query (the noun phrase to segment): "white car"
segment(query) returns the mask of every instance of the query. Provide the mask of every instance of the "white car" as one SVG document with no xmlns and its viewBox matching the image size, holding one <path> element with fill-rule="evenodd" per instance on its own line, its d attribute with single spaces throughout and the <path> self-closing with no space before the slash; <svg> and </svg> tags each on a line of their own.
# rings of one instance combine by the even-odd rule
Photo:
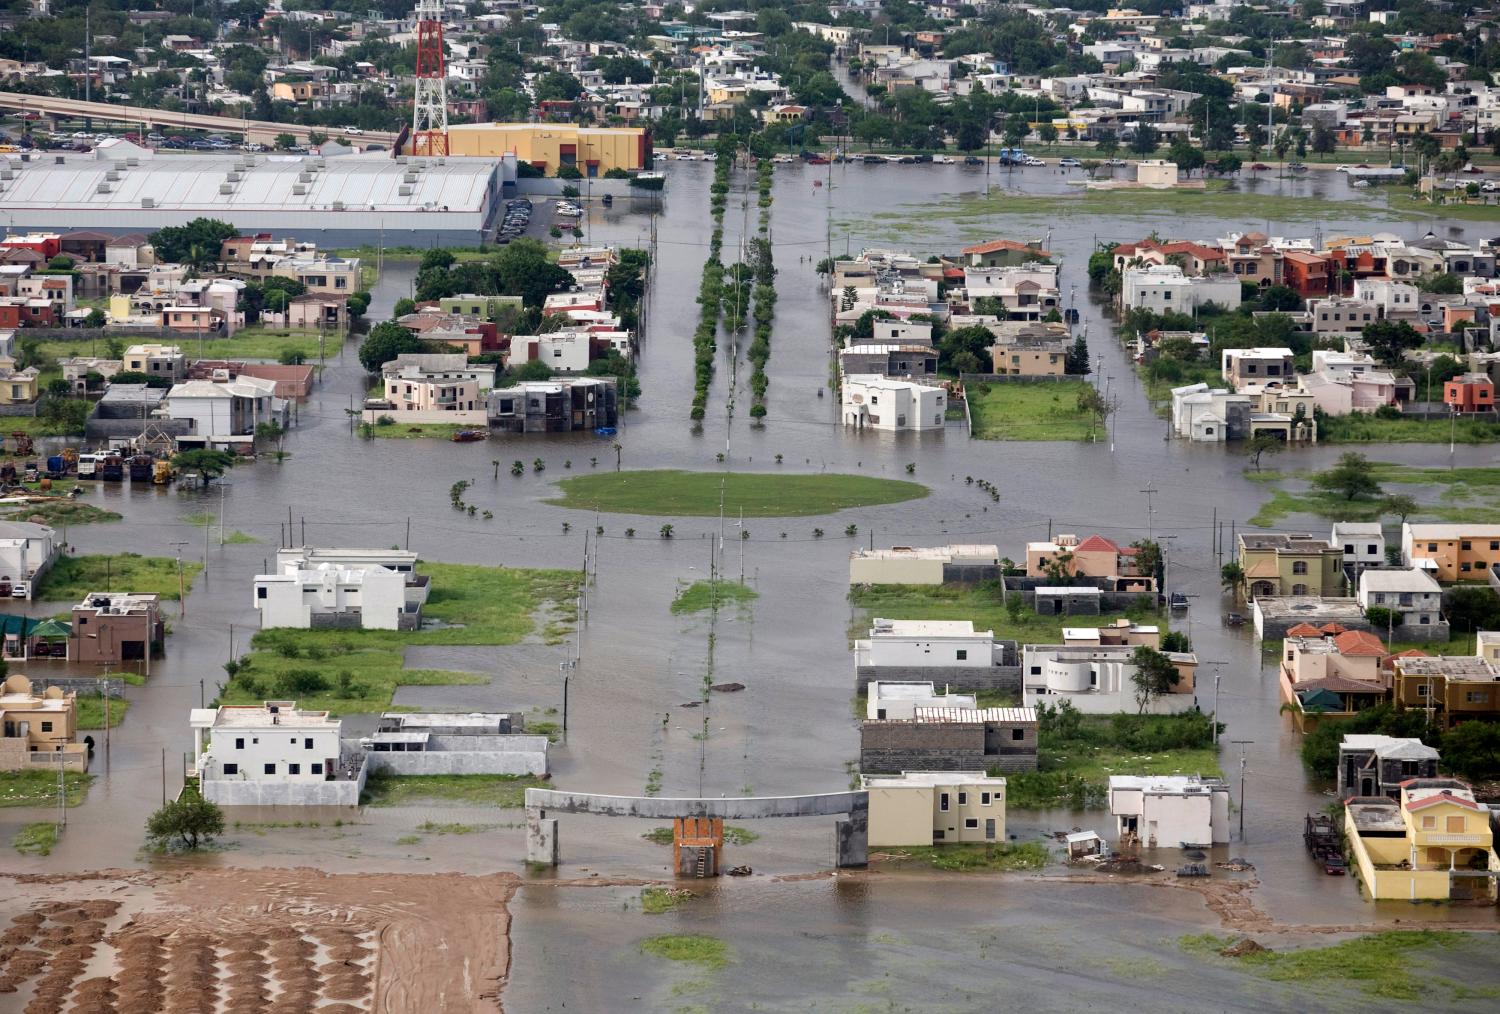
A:
<svg viewBox="0 0 1500 1014">
<path fill-rule="evenodd" d="M 362 129 L 352 126 L 347 126 L 340 128 L 345 134 L 353 136 L 360 136 L 364 133 Z"/>
<path fill-rule="evenodd" d="M 79 131 L 73 133 L 71 136 L 73 140 L 82 141 L 92 140 L 95 136 L 91 133 L 86 131 Z"/>
<path fill-rule="evenodd" d="M 1064 157 L 1059 160 L 1058 165 L 1063 168 L 1078 168 L 1083 165 L 1078 159 L 1071 157 Z"/>
<path fill-rule="evenodd" d="M 1488 192 L 1494 192 L 1500 189 L 1500 181 L 1492 179 L 1487 179 L 1480 184 L 1481 191 Z"/>
<path fill-rule="evenodd" d="M 676 160 L 683 161 L 696 161 L 695 156 L 687 153 L 680 153 L 675 156 Z"/>
<path fill-rule="evenodd" d="M 1031 167 L 1041 167 L 1047 165 L 1046 161 L 1042 159 L 1028 156 L 1024 161 L 1024 165 Z"/>
<path fill-rule="evenodd" d="M 1342 164 L 1336 167 L 1336 172 L 1347 173 L 1351 168 L 1351 166 L 1346 164 Z"/>
<path fill-rule="evenodd" d="M 934 164 L 941 164 L 950 165 L 955 164 L 955 160 L 952 156 L 940 155 L 935 155 L 932 160 Z"/>
</svg>

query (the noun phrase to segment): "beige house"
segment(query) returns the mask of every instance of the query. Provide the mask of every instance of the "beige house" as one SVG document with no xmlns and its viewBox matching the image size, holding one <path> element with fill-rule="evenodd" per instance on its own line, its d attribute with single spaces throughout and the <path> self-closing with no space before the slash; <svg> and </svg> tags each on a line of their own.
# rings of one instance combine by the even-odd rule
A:
<svg viewBox="0 0 1500 1014">
<path fill-rule="evenodd" d="M 852 552 L 850 562 L 850 585 L 911 584 L 942 585 L 952 572 L 967 567 L 999 568 L 1000 556 L 998 545 L 985 545 L 954 545 L 939 547 L 893 547 L 889 549 L 863 549 Z"/>
<path fill-rule="evenodd" d="M 26 676 L 18 674 L 8 677 L 0 686 L 0 770 L 20 770 L 55 769 L 59 765 L 68 770 L 84 771 L 88 764 L 88 746 L 74 742 L 77 733 L 76 693 L 50 687 L 38 694 L 33 692 L 32 683 Z"/>
<path fill-rule="evenodd" d="M 1062 342 L 1037 345 L 1005 345 L 997 344 L 991 347 L 992 369 L 995 374 L 1031 377 L 1050 376 L 1061 376 L 1065 375 L 1068 346 Z"/>
<path fill-rule="evenodd" d="M 1138 549 L 1129 546 L 1123 547 L 1114 541 L 1096 534 L 1080 541 L 1076 535 L 1060 533 L 1054 540 L 1027 543 L 1026 574 L 1030 577 L 1050 577 L 1049 567 L 1061 568 L 1069 577 L 1086 577 L 1107 579 L 1115 591 L 1152 591 L 1155 587 L 1155 575 L 1140 573 L 1137 563 Z"/>
<path fill-rule="evenodd" d="M 860 782 L 869 795 L 869 819 L 868 840 L 870 848 L 928 846 L 937 844 L 1005 842 L 1005 779 L 980 772 L 919 771 L 890 775 L 864 775 Z"/>
<path fill-rule="evenodd" d="M 186 379 L 186 357 L 181 348 L 175 345 L 152 344 L 131 345 L 124 354 L 122 372 L 136 372 L 154 376 L 168 377 L 176 383 Z"/>
<path fill-rule="evenodd" d="M 1268 534 L 1241 534 L 1238 538 L 1238 561 L 1244 571 L 1250 598 L 1285 596 L 1312 596 L 1337 597 L 1343 589 L 1342 548 L 1307 534 Z"/>
</svg>

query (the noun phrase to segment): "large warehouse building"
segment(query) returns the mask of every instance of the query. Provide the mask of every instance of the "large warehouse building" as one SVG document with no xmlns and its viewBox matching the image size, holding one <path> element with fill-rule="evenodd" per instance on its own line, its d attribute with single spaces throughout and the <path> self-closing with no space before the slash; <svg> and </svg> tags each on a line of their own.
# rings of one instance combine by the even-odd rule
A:
<svg viewBox="0 0 1500 1014">
<path fill-rule="evenodd" d="M 491 237 L 504 202 L 503 187 L 515 179 L 515 158 L 393 158 L 388 154 L 289 155 L 248 153 L 178 154 L 155 152 L 119 140 L 104 143 L 91 153 L 40 153 L 0 156 L 0 210 L 13 230 L 90 230 L 117 233 L 144 233 L 204 216 L 227 221 L 244 233 L 290 234 L 329 247 L 383 243 L 387 246 L 477 245 Z"/>
<path fill-rule="evenodd" d="M 653 155 L 649 130 L 638 127 L 591 127 L 562 123 L 479 123 L 450 125 L 448 129 L 449 153 L 456 156 L 500 157 L 514 155 L 517 161 L 529 163 L 546 176 L 555 176 L 560 166 L 572 166 L 586 177 L 599 178 L 612 169 L 631 171 L 651 168 Z"/>
</svg>

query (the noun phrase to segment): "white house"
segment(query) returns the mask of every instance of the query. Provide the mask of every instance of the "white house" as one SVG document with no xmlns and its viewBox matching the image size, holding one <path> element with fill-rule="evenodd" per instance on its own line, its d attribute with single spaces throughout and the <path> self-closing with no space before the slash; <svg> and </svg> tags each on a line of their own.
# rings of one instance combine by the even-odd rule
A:
<svg viewBox="0 0 1500 1014">
<path fill-rule="evenodd" d="M 854 647 L 857 666 L 950 667 L 984 669 L 994 665 L 994 634 L 992 630 L 976 631 L 971 621 L 898 620 L 875 618 L 868 638 L 855 641 Z"/>
<path fill-rule="evenodd" d="M 1225 381 L 1238 387 L 1251 383 L 1282 382 L 1295 377 L 1293 350 L 1286 347 L 1253 347 L 1255 348 L 1227 349 L 1221 351 L 1221 375 Z"/>
<path fill-rule="evenodd" d="M 341 723 L 323 711 L 302 711 L 291 701 L 268 701 L 261 705 L 232 705 L 191 709 L 189 723 L 194 735 L 194 763 L 189 777 L 197 777 L 203 798 L 221 805 L 357 805 L 365 774 L 363 754 L 344 754 L 340 739 Z"/>
<path fill-rule="evenodd" d="M 1342 522 L 1333 524 L 1330 543 L 1343 549 L 1345 566 L 1353 565 L 1360 568 L 1384 566 L 1385 561 L 1386 545 L 1382 527 L 1378 522 L 1366 523 Z"/>
<path fill-rule="evenodd" d="M 281 573 L 257 575 L 254 580 L 254 604 L 260 615 L 262 628 L 288 627 L 301 629 L 335 627 L 394 630 L 401 629 L 403 619 L 407 616 L 405 576 L 381 567 L 348 568 L 326 563 L 309 568 L 290 563 Z"/>
<path fill-rule="evenodd" d="M 1212 390 L 1204 382 L 1172 389 L 1172 432 L 1179 437 L 1200 442 L 1218 442 L 1247 437 L 1251 407 L 1251 397 L 1221 388 Z"/>
<path fill-rule="evenodd" d="M 1171 312 L 1192 314 L 1207 303 L 1232 309 L 1241 304 L 1240 280 L 1229 274 L 1188 277 L 1176 264 L 1166 264 L 1125 269 L 1123 273 L 1121 300 L 1124 309 L 1145 308 L 1157 313 Z"/>
<path fill-rule="evenodd" d="M 873 333 L 872 344 L 913 344 L 932 345 L 932 324 L 927 322 L 916 322 L 897 319 L 882 319 L 873 321 Z"/>
<path fill-rule="evenodd" d="M 965 290 L 970 302 L 983 298 L 996 299 L 1004 309 L 1004 316 L 1013 320 L 1039 320 L 1061 307 L 1057 265 L 1029 262 L 1021 266 L 965 267 Z"/>
<path fill-rule="evenodd" d="M 1371 277 L 1354 279 L 1352 294 L 1354 300 L 1374 305 L 1380 318 L 1411 318 L 1417 316 L 1420 304 L 1418 287 L 1414 283 L 1395 279 Z"/>
<path fill-rule="evenodd" d="M 938 693 L 932 682 L 871 680 L 867 688 L 867 720 L 913 720 L 917 708 L 935 707 L 973 710 L 977 707 L 977 697 L 971 694 Z"/>
<path fill-rule="evenodd" d="M 1396 622 L 1402 625 L 1425 626 L 1441 623 L 1442 590 L 1437 581 L 1426 571 L 1414 569 L 1370 569 L 1360 573 L 1357 587 L 1356 598 L 1361 608 L 1379 607 L 1395 611 L 1401 617 Z"/>
<path fill-rule="evenodd" d="M 591 356 L 590 333 L 585 331 L 558 331 L 545 334 L 513 337 L 508 365 L 517 366 L 530 361 L 540 361 L 556 373 L 582 373 L 587 371 Z"/>
<path fill-rule="evenodd" d="M 1134 680 L 1137 668 L 1132 660 L 1135 645 L 1049 645 L 1027 644 L 1022 647 L 1023 704 L 1031 708 L 1041 704 L 1057 705 L 1065 699 L 1081 712 L 1092 714 L 1108 714 L 1140 711 Z M 1198 660 L 1193 653 L 1165 652 L 1179 671 L 1179 681 L 1172 692 L 1153 697 L 1145 709 L 1147 714 L 1179 714 L 1193 710 L 1196 705 L 1194 676 Z"/>
<path fill-rule="evenodd" d="M 28 522 L 0 521 L 0 591 L 8 584 L 7 596 L 30 599 L 36 583 L 52 564 L 60 551 L 55 530 L 47 526 Z"/>
<path fill-rule="evenodd" d="M 167 416 L 175 420 L 188 420 L 190 432 L 179 436 L 179 445 L 229 448 L 252 443 L 258 424 L 275 421 L 285 426 L 288 420 L 286 400 L 275 397 L 276 381 L 241 375 L 231 382 L 195 380 L 177 384 L 169 390 L 166 400 Z"/>
<path fill-rule="evenodd" d="M 1204 846 L 1229 842 L 1229 791 L 1226 783 L 1216 778 L 1205 779 L 1195 775 L 1163 775 L 1147 776 L 1111 775 L 1108 788 L 1110 813 L 1117 819 L 1117 836 L 1123 842 L 1134 840 L 1151 847 Z"/>
<path fill-rule="evenodd" d="M 841 386 L 841 418 L 846 426 L 894 431 L 940 430 L 944 427 L 947 399 L 944 387 L 914 381 L 896 380 L 873 374 L 844 375 Z"/>
</svg>

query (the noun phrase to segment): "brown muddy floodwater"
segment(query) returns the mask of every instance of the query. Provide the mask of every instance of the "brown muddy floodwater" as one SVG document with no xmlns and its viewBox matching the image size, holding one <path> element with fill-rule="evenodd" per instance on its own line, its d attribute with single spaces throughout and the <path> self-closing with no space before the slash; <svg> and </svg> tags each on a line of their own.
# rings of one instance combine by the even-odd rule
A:
<svg viewBox="0 0 1500 1014">
<path fill-rule="evenodd" d="M 1455 224 L 1386 217 L 1381 201 L 1326 173 L 1309 180 L 1246 180 L 1208 216 L 1189 220 L 1152 198 L 1109 214 L 1088 214 L 1056 171 L 992 174 L 956 166 L 778 167 L 771 227 L 780 274 L 766 422 L 725 418 L 727 341 L 703 426 L 689 425 L 694 301 L 707 238 L 709 165 L 672 162 L 668 190 L 656 200 L 622 199 L 590 213 L 589 240 L 649 247 L 654 214 L 656 262 L 640 364 L 644 396 L 619 433 L 624 467 L 852 472 L 906 479 L 907 462 L 931 492 L 924 500 L 821 517 L 747 520 L 743 571 L 760 598 L 717 622 L 713 680 L 746 685 L 699 710 L 678 707 L 697 698 L 709 645 L 707 619 L 668 612 L 679 585 L 706 576 L 715 518 L 675 518 L 676 539 L 653 537 L 663 519 L 607 515 L 572 682 L 568 736 L 553 754 L 558 785 L 603 793 L 681 795 L 798 793 L 846 789 L 859 742 L 851 705 L 846 524 L 880 545 L 992 541 L 1010 555 L 1049 531 L 1105 534 L 1118 540 L 1171 535 L 1173 588 L 1193 596 L 1184 626 L 1201 657 L 1223 661 L 1220 716 L 1246 748 L 1246 834 L 1213 857 L 1244 856 L 1256 866 L 1253 883 L 1219 872 L 1207 888 L 889 872 L 831 877 L 832 821 L 762 822 L 759 840 L 730 852 L 756 875 L 692 888 L 706 895 L 662 916 L 642 914 L 636 883 L 668 878 L 666 849 L 642 841 L 647 822 L 564 817 L 562 885 L 525 872 L 521 813 L 449 806 L 370 808 L 358 814 L 238 813 L 226 850 L 172 863 L 140 854 L 144 818 L 181 784 L 188 709 L 211 697 L 230 651 L 243 652 L 256 620 L 248 588 L 293 517 L 294 539 L 314 544 L 394 545 L 406 540 L 428 560 L 575 568 L 594 516 L 544 504 L 558 478 L 614 464 L 610 442 L 588 435 L 504 436 L 479 445 L 356 438 L 344 412 L 364 391 L 352 342 L 335 354 L 286 443 L 290 458 L 237 467 L 223 491 L 102 486 L 83 498 L 126 515 L 123 523 L 70 528 L 78 552 L 183 553 L 208 564 L 145 687 L 129 688 L 130 713 L 94 762 L 97 779 L 50 858 L 6 854 L 0 870 L 30 876 L 123 868 L 166 877 L 242 877 L 246 893 L 304 866 L 354 886 L 339 899 L 367 927 L 380 925 L 378 889 L 440 923 L 441 934 L 402 938 L 407 961 L 445 963 L 454 947 L 477 948 L 489 975 L 504 967 L 505 930 L 457 924 L 488 888 L 467 878 L 517 874 L 505 979 L 464 978 L 465 999 L 529 1010 L 988 1010 L 1011 1004 L 1044 1011 L 1136 1005 L 1158 1010 L 1304 1010 L 1314 991 L 1194 957 L 1178 943 L 1185 934 L 1251 932 L 1274 948 L 1330 939 L 1326 933 L 1429 924 L 1494 930 L 1495 910 L 1368 905 L 1350 878 L 1323 877 L 1301 851 L 1301 817 L 1331 800 L 1300 768 L 1294 736 L 1278 718 L 1275 676 L 1246 630 L 1223 627 L 1212 518 L 1244 525 L 1266 495 L 1232 451 L 1167 441 L 1099 308 L 1086 298 L 1086 258 L 1096 239 L 1224 235 L 1233 230 L 1464 236 Z M 1047 239 L 1120 401 L 1114 444 L 970 442 L 958 426 L 917 437 L 845 432 L 829 393 L 828 300 L 812 267 L 827 251 L 887 245 L 924 255 L 994 236 Z M 534 642 L 511 648 L 413 650 L 407 663 L 486 673 L 486 685 L 403 688 L 395 702 L 403 706 L 541 712 L 562 706 L 558 665 L 574 647 Z M 710 934 L 727 947 L 727 964 L 717 970 L 642 956 L 640 939 L 656 933 Z M 1449 976 L 1459 965 L 1476 988 L 1500 981 L 1489 935 L 1421 958 Z M 1076 825 L 1110 831 L 1107 813 L 1010 813 L 1008 830 L 1023 839 Z M 248 949 L 243 997 L 280 996 L 271 952 Z M 7 914 L 56 900 L 56 884 L 6 880 Z M 375 296 L 374 317 L 409 290 L 411 265 L 390 265 Z M 1384 461 L 1446 461 L 1447 448 L 1406 445 L 1367 449 Z M 1352 1009 L 1395 1005 L 1340 983 L 1319 1002 Z M 446 493 L 456 479 L 474 480 L 466 499 L 495 514 L 489 522 L 452 511 Z M 225 529 L 258 541 L 224 545 L 186 518 L 222 509 Z M 727 252 L 756 221 L 735 190 L 726 220 Z M 440 874 L 459 894 L 434 915 L 417 874 Z M 1337 448 L 1291 449 L 1277 465 L 1292 470 L 1327 465 Z M 49 815 L 47 809 L 0 809 L 0 837 Z M 547 471 L 494 478 L 492 462 L 541 456 Z M 395 991 L 385 1010 L 456 1009 Z M 196 958 L 235 972 L 215 941 L 194 940 Z M 1458 465 L 1492 465 L 1493 447 L 1459 448 Z M 995 482 L 999 504 L 963 483 L 968 474 Z M 1320 519 L 1290 517 L 1286 530 L 1325 531 Z M 34 603 L 32 615 L 52 615 L 66 603 Z M 1237 776 L 1239 755 L 1226 747 L 1222 765 Z M 336 1002 L 378 1006 L 374 992 Z M 299 957 L 285 966 L 306 985 Z M 94 979 L 114 974 L 93 958 Z"/>
</svg>

